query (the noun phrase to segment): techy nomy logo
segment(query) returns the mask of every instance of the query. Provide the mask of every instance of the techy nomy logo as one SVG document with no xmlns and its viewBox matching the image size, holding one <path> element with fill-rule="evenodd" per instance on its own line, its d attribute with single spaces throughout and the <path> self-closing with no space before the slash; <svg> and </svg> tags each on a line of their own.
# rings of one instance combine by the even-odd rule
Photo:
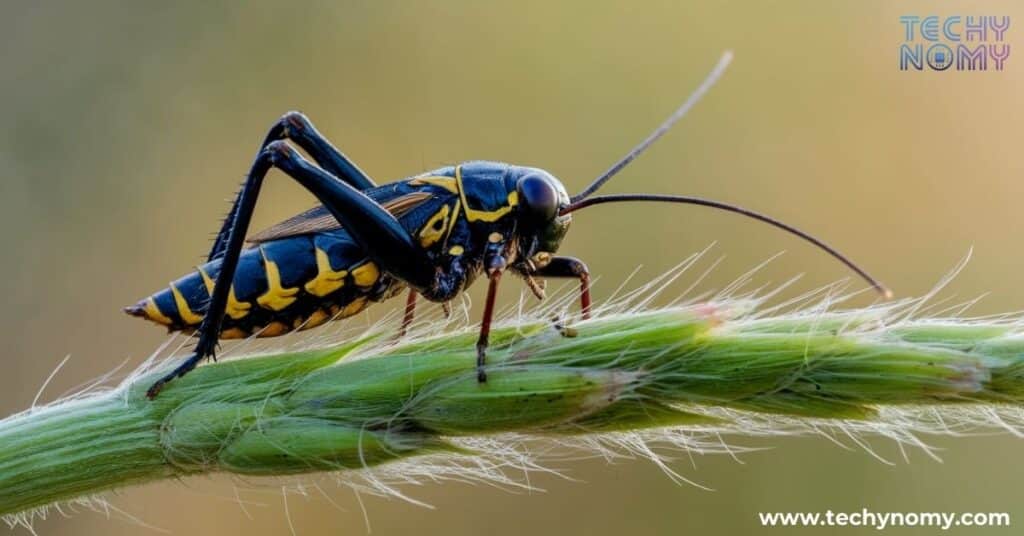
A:
<svg viewBox="0 0 1024 536">
<path fill-rule="evenodd" d="M 905 29 L 905 41 L 899 48 L 899 70 L 924 70 L 926 65 L 932 71 L 945 71 L 953 67 L 958 71 L 984 71 L 989 69 L 1002 70 L 1010 53 L 1010 46 L 1005 40 L 1010 23 L 1010 16 L 950 16 L 946 17 L 905 15 L 898 18 Z"/>
</svg>

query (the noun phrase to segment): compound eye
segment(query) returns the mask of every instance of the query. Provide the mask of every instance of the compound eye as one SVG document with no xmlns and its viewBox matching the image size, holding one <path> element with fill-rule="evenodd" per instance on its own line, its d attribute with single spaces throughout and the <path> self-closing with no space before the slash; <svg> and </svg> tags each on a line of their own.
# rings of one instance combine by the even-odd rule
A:
<svg viewBox="0 0 1024 536">
<path fill-rule="evenodd" d="M 535 175 L 529 175 L 519 180 L 517 187 L 521 213 L 525 222 L 539 225 L 553 220 L 557 216 L 559 201 L 559 195 L 554 186 L 545 178 Z"/>
</svg>

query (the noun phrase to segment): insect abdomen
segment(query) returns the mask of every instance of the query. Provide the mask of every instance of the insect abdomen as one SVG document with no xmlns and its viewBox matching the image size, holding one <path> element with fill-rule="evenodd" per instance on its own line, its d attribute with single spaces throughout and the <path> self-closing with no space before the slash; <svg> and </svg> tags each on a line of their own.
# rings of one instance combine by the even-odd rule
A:
<svg viewBox="0 0 1024 536">
<path fill-rule="evenodd" d="M 242 251 L 234 279 L 220 338 L 241 338 L 254 334 L 265 337 L 280 335 L 296 329 L 307 329 L 336 318 L 343 318 L 358 313 L 371 301 L 379 301 L 401 290 L 402 284 L 380 271 L 342 229 L 333 232 L 296 236 L 263 243 Z M 200 326 L 220 267 L 220 260 L 214 260 L 172 283 L 165 289 L 127 308 L 126 312 L 166 326 L 172 331 L 192 331 Z"/>
</svg>

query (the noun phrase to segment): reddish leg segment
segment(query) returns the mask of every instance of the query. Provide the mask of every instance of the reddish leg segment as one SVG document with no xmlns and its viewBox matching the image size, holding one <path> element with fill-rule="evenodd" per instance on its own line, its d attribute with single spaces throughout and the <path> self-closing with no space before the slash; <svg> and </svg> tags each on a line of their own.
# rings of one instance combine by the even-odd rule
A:
<svg viewBox="0 0 1024 536">
<path fill-rule="evenodd" d="M 494 311 L 497 289 L 502 273 L 500 270 L 496 270 L 489 277 L 489 283 L 483 316 L 478 341 L 476 346 L 477 354 L 477 372 L 478 380 L 481 384 L 487 381 L 487 377 L 484 367 L 486 360 L 486 352 L 489 342 L 489 337 Z"/>
<path fill-rule="evenodd" d="M 410 288 L 405 307 L 403 318 L 399 334 L 396 338 L 399 339 L 403 338 L 406 334 L 410 326 L 414 319 L 417 296 L 418 293 L 414 290 Z"/>
<path fill-rule="evenodd" d="M 546 265 L 536 271 L 534 275 L 555 278 L 577 278 L 580 282 L 580 293 L 581 315 L 584 320 L 589 319 L 591 311 L 590 280 L 589 269 L 581 260 L 571 257 L 556 256 Z"/>
</svg>

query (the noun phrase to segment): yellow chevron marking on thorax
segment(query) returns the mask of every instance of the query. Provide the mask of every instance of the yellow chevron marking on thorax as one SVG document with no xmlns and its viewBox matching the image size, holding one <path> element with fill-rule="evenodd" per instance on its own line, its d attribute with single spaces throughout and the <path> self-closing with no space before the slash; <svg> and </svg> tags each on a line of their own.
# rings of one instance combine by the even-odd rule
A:
<svg viewBox="0 0 1024 536">
<path fill-rule="evenodd" d="M 452 193 L 458 193 L 458 187 L 454 178 L 445 176 L 427 176 L 410 180 L 408 184 L 413 186 L 430 185 L 440 187 L 445 189 Z"/>
<path fill-rule="evenodd" d="M 442 248 L 443 249 L 447 248 L 450 236 L 459 218 L 462 206 L 461 199 L 456 198 L 454 204 L 454 208 L 446 230 L 444 234 L 444 240 Z M 461 247 L 457 245 L 453 247 Z"/>
<path fill-rule="evenodd" d="M 362 287 L 370 287 L 379 279 L 380 273 L 376 264 L 372 262 L 367 262 L 364 264 L 351 270 L 352 277 L 356 285 Z"/>
<path fill-rule="evenodd" d="M 251 308 L 251 304 L 246 302 L 239 301 L 236 296 L 232 285 L 229 291 L 229 295 L 225 313 L 231 318 L 237 320 L 246 316 L 249 312 Z M 206 287 L 208 294 L 212 296 L 213 291 L 215 284 L 214 280 L 200 267 L 197 267 L 197 270 L 200 274 Z"/>
<path fill-rule="evenodd" d="M 507 204 L 492 211 L 488 211 L 471 208 L 467 201 L 462 181 L 461 165 L 455 167 L 455 180 L 461 201 L 466 214 L 466 219 L 471 222 L 475 221 L 494 222 L 509 213 L 518 203 L 518 196 L 516 191 L 510 192 L 507 197 Z"/>
<path fill-rule="evenodd" d="M 194 325 L 198 324 L 202 321 L 203 316 L 195 314 L 191 309 L 187 301 L 182 294 L 172 282 L 170 286 L 174 300 L 178 310 L 179 316 L 184 323 L 188 325 Z"/>
<path fill-rule="evenodd" d="M 323 297 L 343 287 L 345 278 L 348 272 L 345 270 L 334 271 L 330 265 L 329 258 L 326 252 L 320 248 L 316 248 L 315 251 L 317 268 L 318 272 L 315 278 L 304 285 L 305 290 L 316 297 Z"/>
<path fill-rule="evenodd" d="M 263 307 L 275 311 L 280 311 L 287 307 L 297 300 L 296 295 L 299 291 L 299 288 L 286 288 L 282 286 L 279 269 L 276 263 L 269 259 L 261 246 L 260 250 L 264 263 L 264 269 L 268 287 L 267 292 L 257 298 L 257 302 Z"/>
<path fill-rule="evenodd" d="M 446 231 L 450 228 L 449 215 L 450 209 L 448 205 L 444 204 L 426 223 L 421 230 L 419 234 L 419 240 L 421 247 L 427 248 L 435 244 L 446 235 Z"/>
<path fill-rule="evenodd" d="M 173 323 L 172 319 L 167 316 L 160 310 L 155 301 L 154 298 L 151 297 L 146 300 L 146 304 L 144 309 L 144 313 L 149 320 L 165 325 L 169 325 Z"/>
</svg>

